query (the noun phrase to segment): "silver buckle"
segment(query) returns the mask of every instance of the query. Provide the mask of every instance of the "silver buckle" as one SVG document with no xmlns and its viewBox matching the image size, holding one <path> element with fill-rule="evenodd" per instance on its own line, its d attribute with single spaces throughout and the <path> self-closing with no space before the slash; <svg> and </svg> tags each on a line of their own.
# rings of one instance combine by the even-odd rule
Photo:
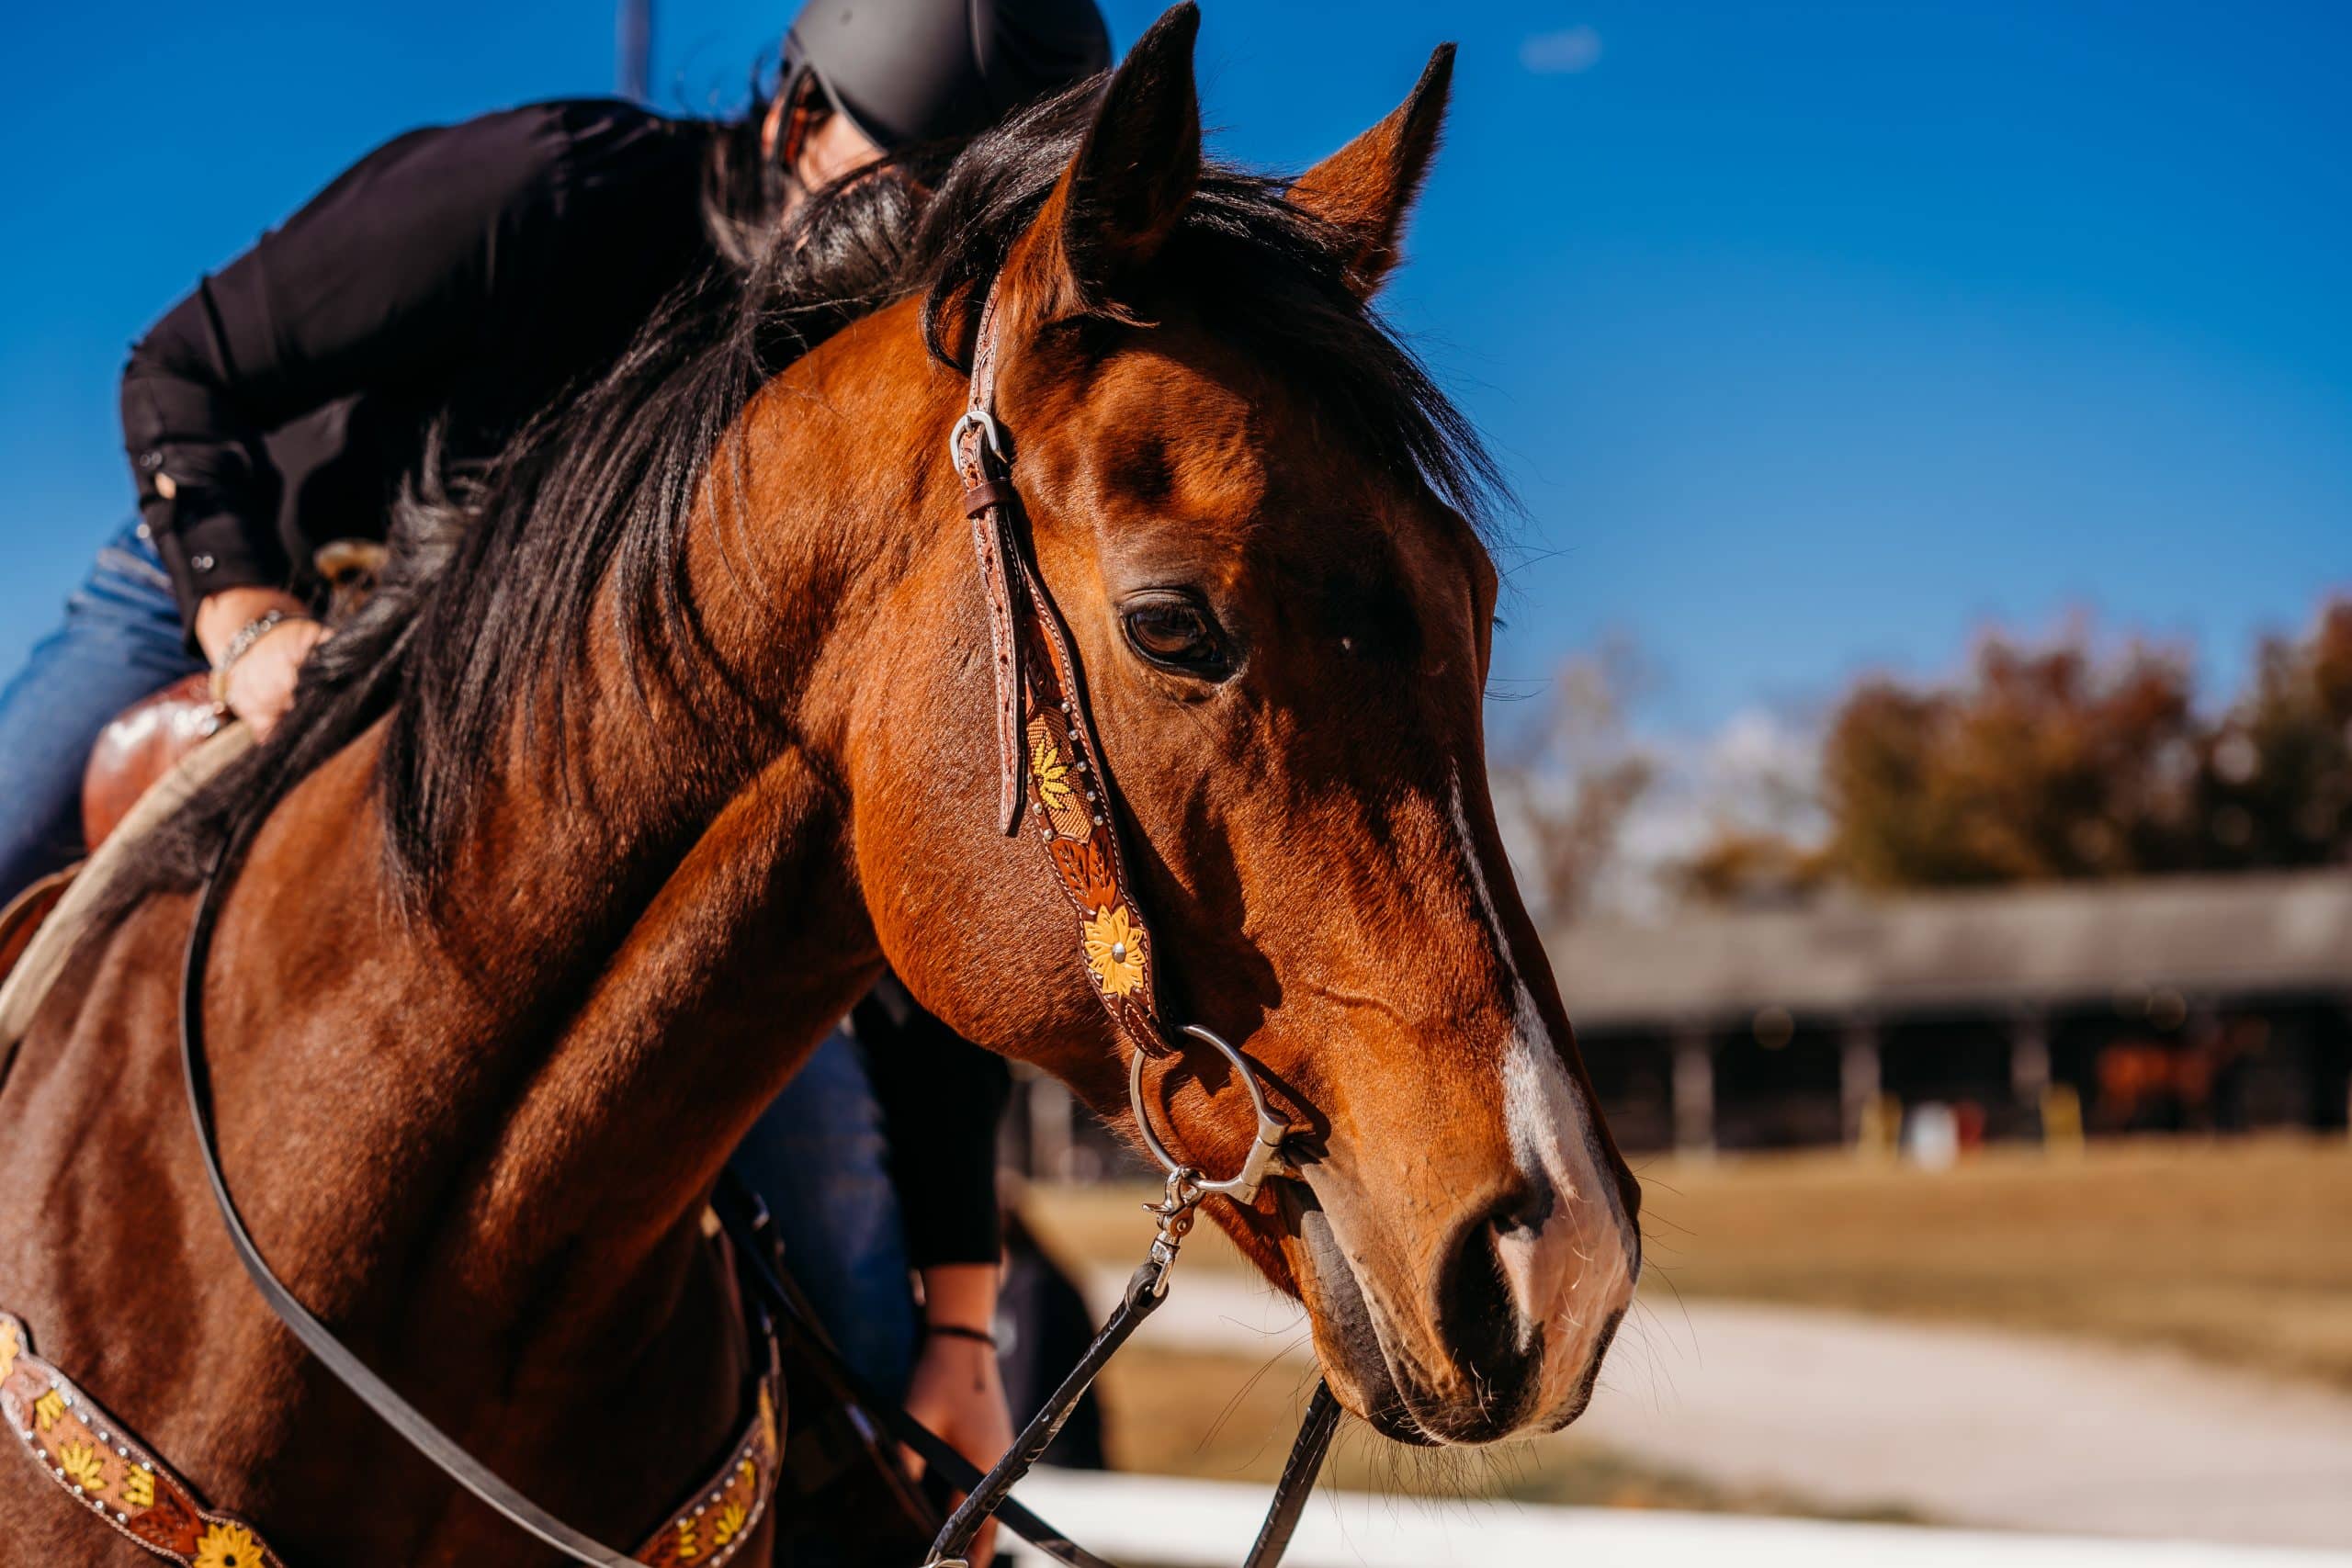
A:
<svg viewBox="0 0 2352 1568">
<path fill-rule="evenodd" d="M 962 460 L 961 445 L 967 431 L 977 429 L 983 434 L 988 450 L 992 451 L 1000 461 L 1009 467 L 1011 458 L 1005 445 L 1001 427 L 990 411 L 968 408 L 952 425 L 948 443 L 951 463 L 960 468 Z"/>
</svg>

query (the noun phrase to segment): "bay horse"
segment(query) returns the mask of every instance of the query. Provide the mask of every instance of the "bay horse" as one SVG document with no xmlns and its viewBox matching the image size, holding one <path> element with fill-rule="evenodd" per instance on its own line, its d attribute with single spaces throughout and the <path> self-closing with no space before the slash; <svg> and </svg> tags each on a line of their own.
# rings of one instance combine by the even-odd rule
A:
<svg viewBox="0 0 2352 1568">
<path fill-rule="evenodd" d="M 1125 1128 L 1125 1057 L 1067 940 L 1068 915 L 1033 843 L 1000 831 L 987 616 L 946 451 L 980 299 L 1001 314 L 998 407 L 1016 448 L 1031 544 L 1082 668 L 1139 891 L 1156 915 L 1165 1009 L 1238 1041 L 1293 1117 L 1303 1179 L 1212 1210 L 1268 1280 L 1306 1302 L 1322 1371 L 1343 1406 L 1394 1439 L 1469 1445 L 1558 1428 L 1580 1410 L 1638 1274 L 1637 1189 L 1600 1120 L 1556 988 L 1504 858 L 1485 779 L 1480 709 L 1498 578 L 1473 523 L 1487 468 L 1472 434 L 1369 310 L 1438 141 L 1452 61 L 1442 50 L 1401 107 L 1287 184 L 1204 161 L 1187 5 L 1162 17 L 1116 72 L 976 144 L 933 196 L 889 302 L 843 325 L 744 399 L 689 473 L 637 418 L 596 431 L 555 415 L 536 495 L 470 507 L 458 532 L 405 538 L 393 587 L 327 650 L 282 730 L 155 837 L 156 871 L 75 953 L 0 1082 L 0 1299 L 59 1365 L 217 1506 L 254 1520 L 293 1564 L 468 1564 L 547 1561 L 374 1420 L 284 1333 L 239 1269 L 203 1179 L 174 1054 L 177 961 L 205 850 L 233 809 L 271 802 L 226 898 L 202 979 L 221 1159 L 257 1242 L 292 1292 L 413 1403 L 530 1497 L 600 1540 L 633 1540 L 697 1486 L 741 1423 L 750 1353 L 699 1222 L 728 1153 L 814 1043 L 887 965 L 967 1038 L 1047 1070 Z M 0 1559 L 54 1566 L 148 1562 L 29 1463 L 0 1458 Z M 1250 1136 L 1243 1086 L 1215 1064 L 1159 1077 L 1163 1133 L 1188 1162 L 1229 1168 Z M 715 341 L 642 407 L 666 419 L 731 346 Z"/>
</svg>

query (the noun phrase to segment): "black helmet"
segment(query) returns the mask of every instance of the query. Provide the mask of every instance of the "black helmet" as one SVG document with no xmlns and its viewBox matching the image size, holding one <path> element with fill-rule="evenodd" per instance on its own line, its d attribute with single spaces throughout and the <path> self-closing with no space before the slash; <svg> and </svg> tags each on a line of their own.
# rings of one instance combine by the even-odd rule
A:
<svg viewBox="0 0 2352 1568">
<path fill-rule="evenodd" d="M 786 86 L 803 73 L 814 78 L 831 106 L 885 152 L 923 142 L 967 138 L 997 123 L 1023 104 L 1106 69 L 1111 62 L 1107 27 L 1093 0 L 809 0 L 786 36 Z"/>
</svg>

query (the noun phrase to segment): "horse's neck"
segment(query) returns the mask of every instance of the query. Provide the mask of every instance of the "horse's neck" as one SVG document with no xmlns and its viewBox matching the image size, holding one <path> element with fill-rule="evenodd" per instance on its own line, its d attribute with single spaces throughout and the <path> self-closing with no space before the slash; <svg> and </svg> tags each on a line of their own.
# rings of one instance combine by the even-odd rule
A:
<svg viewBox="0 0 2352 1568">
<path fill-rule="evenodd" d="M 696 1206 L 732 1145 L 880 964 L 848 860 L 840 758 L 896 584 L 953 530 L 906 515 L 910 487 L 884 484 L 939 445 L 909 434 L 908 404 L 954 406 L 914 355 L 910 319 L 862 329 L 755 403 L 743 430 L 741 525 L 696 526 L 689 560 L 690 592 L 732 692 L 638 699 L 617 649 L 599 639 L 574 689 L 586 787 L 569 804 L 542 786 L 543 770 L 512 766 L 483 804 L 448 885 L 451 922 L 429 934 L 398 927 L 384 894 L 369 787 L 373 745 L 354 750 L 304 785 L 256 847 L 248 885 L 283 877 L 333 916 L 255 912 L 249 939 L 266 944 L 269 963 L 246 969 L 244 1023 L 270 1032 L 272 1063 L 248 1062 L 222 1079 L 221 1096 L 270 1092 L 272 1068 L 352 1085 L 331 1104 L 281 1094 L 279 1114 L 318 1121 L 352 1163 L 309 1194 L 284 1197 L 338 1240 L 329 1271 L 352 1268 L 351 1215 L 377 1222 L 384 1269 L 444 1268 L 482 1322 L 596 1321 L 612 1333 L 666 1310 L 665 1287 L 688 1249 Z M 759 744 L 739 732 L 697 743 L 695 725 L 759 715 Z M 330 977 L 289 998 L 271 977 L 289 972 Z M 347 970 L 355 950 L 382 953 L 362 972 Z"/>
</svg>

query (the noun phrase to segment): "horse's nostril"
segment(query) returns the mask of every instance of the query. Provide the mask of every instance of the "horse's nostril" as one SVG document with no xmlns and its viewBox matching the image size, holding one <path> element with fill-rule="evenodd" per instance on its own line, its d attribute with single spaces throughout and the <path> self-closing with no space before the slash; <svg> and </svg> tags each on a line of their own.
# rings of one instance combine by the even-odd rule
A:
<svg viewBox="0 0 2352 1568">
<path fill-rule="evenodd" d="M 1554 1211 L 1550 1191 L 1539 1186 L 1515 1188 L 1463 1222 L 1436 1281 L 1436 1304 L 1440 1327 L 1460 1365 L 1476 1369 L 1485 1416 L 1507 1421 L 1532 1392 L 1543 1358 L 1537 1325 L 1527 1321 L 1511 1280 L 1511 1259 L 1521 1255 Z"/>
<path fill-rule="evenodd" d="M 1524 1192 L 1504 1199 L 1490 1212 L 1487 1224 L 1496 1236 L 1529 1235 L 1541 1231 L 1555 1211 L 1556 1198 L 1548 1183 L 1538 1183 Z"/>
</svg>

